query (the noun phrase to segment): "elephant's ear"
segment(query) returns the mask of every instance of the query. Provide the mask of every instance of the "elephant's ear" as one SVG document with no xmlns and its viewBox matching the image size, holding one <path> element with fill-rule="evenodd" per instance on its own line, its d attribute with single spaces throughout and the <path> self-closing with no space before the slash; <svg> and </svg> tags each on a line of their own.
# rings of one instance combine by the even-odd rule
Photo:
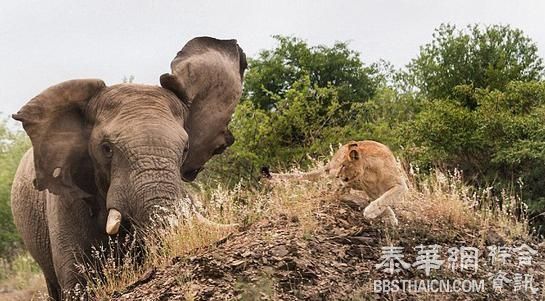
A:
<svg viewBox="0 0 545 301">
<path fill-rule="evenodd" d="M 15 120 L 21 121 L 25 130 L 32 142 L 36 174 L 35 187 L 40 191 L 46 189 L 57 195 L 68 193 L 73 197 L 80 198 L 88 196 L 83 190 L 76 186 L 73 180 L 74 174 L 79 173 L 78 167 L 88 154 L 88 139 L 89 135 L 84 116 L 84 111 L 90 99 L 99 93 L 105 86 L 103 81 L 96 79 L 84 79 L 80 80 L 70 80 L 51 87 L 32 99 L 16 114 L 12 116 Z"/>
<path fill-rule="evenodd" d="M 235 40 L 221 40 L 209 37 L 197 37 L 188 42 L 177 55 L 171 63 L 172 74 L 163 74 L 160 78 L 160 82 L 162 87 L 172 91 L 183 101 L 189 105 L 200 99 L 205 99 L 211 96 L 225 95 L 226 99 L 234 97 L 239 98 L 242 90 L 242 81 L 244 72 L 247 67 L 246 56 Z"/>
</svg>

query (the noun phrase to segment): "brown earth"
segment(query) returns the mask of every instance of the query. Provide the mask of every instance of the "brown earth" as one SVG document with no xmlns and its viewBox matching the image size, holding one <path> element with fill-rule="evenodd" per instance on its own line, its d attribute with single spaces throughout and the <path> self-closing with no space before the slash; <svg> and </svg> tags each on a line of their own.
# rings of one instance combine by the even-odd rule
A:
<svg viewBox="0 0 545 301">
<path fill-rule="evenodd" d="M 316 222 L 310 231 L 304 227 L 298 217 L 282 214 L 266 218 L 236 233 L 229 235 L 215 245 L 201 249 L 189 256 L 172 258 L 170 265 L 149 270 L 137 281 L 124 289 L 113 294 L 113 300 L 545 300 L 545 246 L 537 247 L 537 241 L 524 241 L 539 252 L 533 258 L 533 266 L 522 269 L 512 263 L 498 268 L 485 265 L 485 255 L 480 256 L 481 264 L 477 273 L 450 272 L 445 266 L 428 277 L 413 268 L 392 277 L 400 279 L 484 279 L 485 291 L 478 293 L 397 293 L 381 294 L 373 293 L 373 280 L 393 278 L 374 266 L 380 262 L 381 247 L 391 245 L 405 247 L 405 260 L 412 263 L 416 256 L 415 246 L 437 244 L 442 246 L 441 255 L 446 264 L 447 255 L 446 248 L 469 244 L 482 235 L 482 244 L 477 247 L 484 253 L 487 245 L 509 244 L 519 246 L 523 241 L 503 239 L 502 233 L 510 229 L 475 229 L 467 227 L 457 229 L 446 220 L 437 222 L 410 220 L 401 215 L 399 228 L 394 229 L 378 221 L 368 222 L 363 219 L 361 207 L 351 203 L 333 201 L 315 200 L 322 203 L 312 212 Z M 515 293 L 509 284 L 501 293 L 493 291 L 489 277 L 500 269 L 512 273 L 531 273 L 534 277 L 534 285 L 540 290 L 536 295 L 523 291 Z"/>
</svg>

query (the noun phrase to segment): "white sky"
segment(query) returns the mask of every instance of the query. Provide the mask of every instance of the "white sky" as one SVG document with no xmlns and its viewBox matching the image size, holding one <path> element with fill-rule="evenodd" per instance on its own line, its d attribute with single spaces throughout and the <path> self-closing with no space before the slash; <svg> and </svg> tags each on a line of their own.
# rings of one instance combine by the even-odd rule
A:
<svg viewBox="0 0 545 301">
<path fill-rule="evenodd" d="M 235 38 L 250 57 L 262 50 L 274 46 L 273 34 L 293 35 L 305 39 L 311 44 L 331 44 L 335 41 L 349 41 L 351 48 L 361 52 L 363 60 L 368 63 L 383 59 L 390 61 L 397 67 L 402 67 L 418 53 L 419 46 L 431 41 L 432 32 L 440 23 L 449 22 L 461 27 L 471 23 L 496 24 L 508 24 L 521 29 L 539 45 L 541 57 L 545 57 L 545 1 L 473 0 L 400 0 L 320 1 L 314 0 L 242 1 L 106 0 L 77 1 L 73 0 L 0 0 L 0 111 L 4 116 L 15 112 L 28 100 L 51 85 L 70 79 L 91 77 L 104 79 L 108 85 L 121 82 L 124 76 L 135 75 L 135 82 L 157 84 L 160 74 L 169 71 L 169 63 L 178 50 L 192 37 L 206 35 L 221 38 Z"/>
</svg>

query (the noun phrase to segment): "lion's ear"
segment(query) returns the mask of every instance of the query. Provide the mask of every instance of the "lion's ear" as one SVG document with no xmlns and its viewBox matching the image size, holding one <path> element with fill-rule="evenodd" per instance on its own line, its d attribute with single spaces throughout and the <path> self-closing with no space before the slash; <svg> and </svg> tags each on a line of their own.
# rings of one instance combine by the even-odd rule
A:
<svg viewBox="0 0 545 301">
<path fill-rule="evenodd" d="M 350 160 L 359 160 L 360 156 L 358 151 L 354 149 L 353 149 L 349 152 L 349 156 Z"/>
</svg>

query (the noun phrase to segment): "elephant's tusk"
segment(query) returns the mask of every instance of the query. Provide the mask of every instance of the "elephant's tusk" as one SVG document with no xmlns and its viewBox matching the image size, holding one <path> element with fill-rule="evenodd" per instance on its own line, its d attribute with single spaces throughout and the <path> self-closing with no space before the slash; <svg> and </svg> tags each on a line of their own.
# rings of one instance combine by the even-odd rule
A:
<svg viewBox="0 0 545 301">
<path fill-rule="evenodd" d="M 122 217 L 121 213 L 117 210 L 113 208 L 109 210 L 108 215 L 106 227 L 106 232 L 110 235 L 114 235 L 118 233 L 121 222 Z"/>
<path fill-rule="evenodd" d="M 52 174 L 52 175 L 54 178 L 58 178 L 60 176 L 61 172 L 61 168 L 57 167 L 58 168 L 55 168 Z"/>
</svg>

